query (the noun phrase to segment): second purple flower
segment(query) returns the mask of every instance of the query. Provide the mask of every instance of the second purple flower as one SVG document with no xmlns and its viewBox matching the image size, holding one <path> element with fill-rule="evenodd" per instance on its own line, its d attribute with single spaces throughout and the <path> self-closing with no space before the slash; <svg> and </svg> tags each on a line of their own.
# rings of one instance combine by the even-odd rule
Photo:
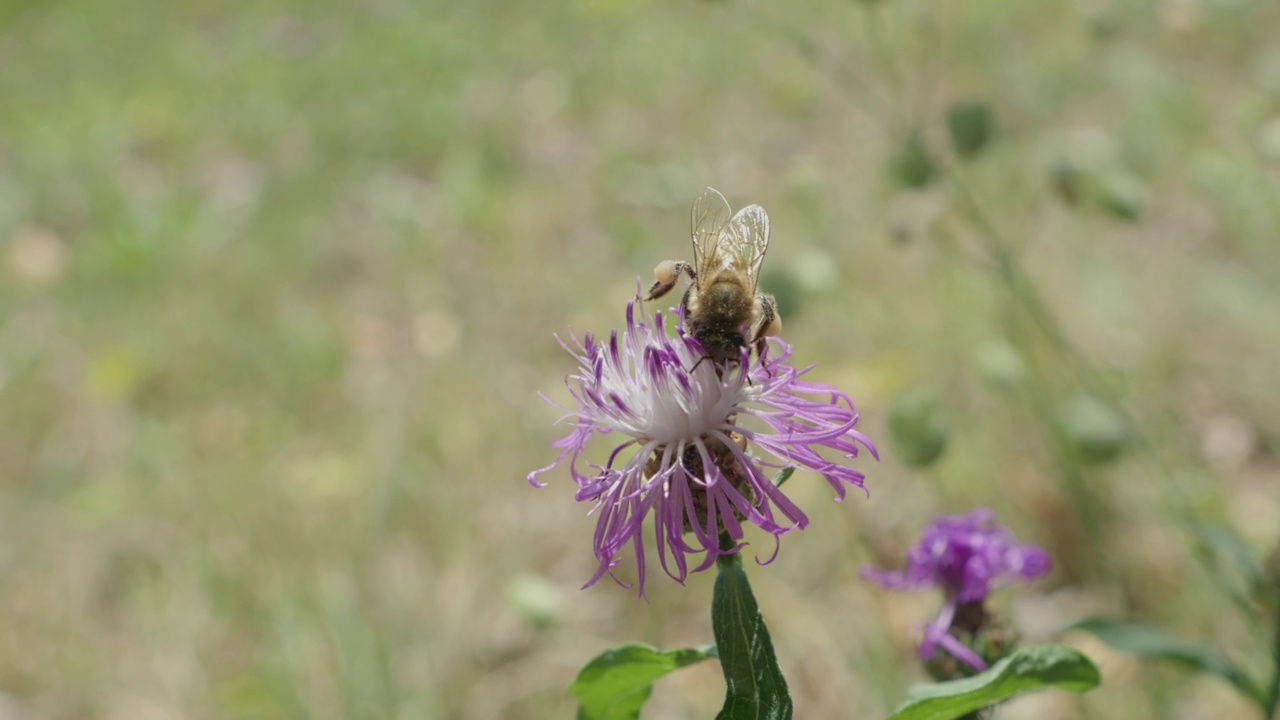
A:
<svg viewBox="0 0 1280 720">
<path fill-rule="evenodd" d="M 992 621 L 983 603 L 994 588 L 1015 580 L 1027 581 L 1048 574 L 1053 562 L 1047 552 L 1037 546 L 1017 543 L 1011 530 L 996 524 L 994 511 L 983 507 L 966 515 L 942 516 L 928 526 L 918 544 L 909 551 L 904 570 L 888 571 L 868 566 L 862 570 L 861 576 L 891 590 L 941 589 L 946 600 L 943 609 L 937 618 L 925 626 L 920 652 L 925 661 L 933 658 L 936 647 L 941 646 L 951 655 L 977 671 L 986 670 L 990 658 L 983 659 L 953 633 L 976 636 Z"/>
</svg>

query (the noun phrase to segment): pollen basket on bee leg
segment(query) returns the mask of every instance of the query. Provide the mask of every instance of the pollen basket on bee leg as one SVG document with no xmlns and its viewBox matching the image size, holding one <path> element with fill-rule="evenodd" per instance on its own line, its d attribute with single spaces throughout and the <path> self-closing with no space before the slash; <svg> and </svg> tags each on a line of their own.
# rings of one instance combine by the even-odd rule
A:
<svg viewBox="0 0 1280 720">
<path fill-rule="evenodd" d="M 663 284 L 674 284 L 678 278 L 678 269 L 676 261 L 666 260 L 656 265 L 653 272 L 656 280 Z"/>
</svg>

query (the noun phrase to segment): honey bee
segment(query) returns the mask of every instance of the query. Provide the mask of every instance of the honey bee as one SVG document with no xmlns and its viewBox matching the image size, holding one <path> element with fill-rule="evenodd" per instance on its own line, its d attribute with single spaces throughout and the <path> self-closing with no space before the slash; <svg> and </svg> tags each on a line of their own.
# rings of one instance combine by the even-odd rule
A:
<svg viewBox="0 0 1280 720">
<path fill-rule="evenodd" d="M 740 360 L 742 349 L 754 344 L 758 356 L 764 353 L 766 337 L 780 333 L 781 323 L 773 296 L 758 290 L 759 272 L 769 244 L 769 220 L 764 208 L 755 204 L 742 208 L 735 214 L 722 194 L 708 187 L 694 201 L 691 211 L 692 264 L 682 261 L 666 260 L 654 267 L 655 281 L 648 291 L 646 301 L 660 298 L 673 289 L 684 274 L 692 281 L 682 298 L 686 330 L 700 343 L 710 359 L 720 368 Z"/>
</svg>

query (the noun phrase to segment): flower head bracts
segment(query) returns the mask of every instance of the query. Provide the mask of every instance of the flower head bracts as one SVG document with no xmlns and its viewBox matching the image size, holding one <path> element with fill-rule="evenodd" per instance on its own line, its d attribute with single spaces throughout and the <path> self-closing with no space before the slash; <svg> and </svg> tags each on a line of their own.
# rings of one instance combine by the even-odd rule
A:
<svg viewBox="0 0 1280 720">
<path fill-rule="evenodd" d="M 798 370 L 788 364 L 792 348 L 781 340 L 771 339 L 770 352 L 754 359 L 744 350 L 741 362 L 720 366 L 708 361 L 699 343 L 679 328 L 669 336 L 661 311 L 650 320 L 637 318 L 635 301 L 628 305 L 626 326 L 603 343 L 588 335 L 579 344 L 560 343 L 578 360 L 578 371 L 565 379 L 574 402 L 562 420 L 573 423 L 573 429 L 553 445 L 562 451 L 553 464 L 529 474 L 529 482 L 540 487 L 537 476 L 567 461 L 581 501 L 592 501 L 598 517 L 593 549 L 600 564 L 588 587 L 613 568 L 628 545 L 635 554 L 641 595 L 645 582 L 644 519 L 652 513 L 659 561 L 667 574 L 681 583 L 689 575 L 688 554 L 706 553 L 693 573 L 710 567 L 720 555 L 739 551 L 742 545 L 744 519 L 777 537 L 808 525 L 807 517 L 767 476 L 764 471 L 789 466 L 822 474 L 842 500 L 848 486 L 863 488 L 864 474 L 824 457 L 820 450 L 852 459 L 862 447 L 877 455 L 873 444 L 854 428 L 859 415 L 849 397 L 830 386 L 800 380 L 811 368 Z M 593 434 L 623 434 L 603 465 L 582 462 L 583 451 Z M 746 451 L 752 444 L 769 457 L 759 459 Z M 721 531 L 733 542 L 727 550 L 720 547 Z"/>
<path fill-rule="evenodd" d="M 907 568 L 899 571 L 886 571 L 869 567 L 862 569 L 861 576 L 894 591 L 937 587 L 943 590 L 947 602 L 940 616 L 927 626 L 921 649 L 922 658 L 931 658 L 936 644 L 944 645 L 953 655 L 980 670 L 985 668 L 985 663 L 948 633 L 959 605 L 982 602 L 994 588 L 1015 580 L 1030 580 L 1046 574 L 1051 569 L 1051 560 L 1047 552 L 1033 545 L 1017 544 L 1011 531 L 995 523 L 994 511 L 983 508 L 965 515 L 938 518 L 926 529 L 920 542 L 908 554 Z"/>
</svg>

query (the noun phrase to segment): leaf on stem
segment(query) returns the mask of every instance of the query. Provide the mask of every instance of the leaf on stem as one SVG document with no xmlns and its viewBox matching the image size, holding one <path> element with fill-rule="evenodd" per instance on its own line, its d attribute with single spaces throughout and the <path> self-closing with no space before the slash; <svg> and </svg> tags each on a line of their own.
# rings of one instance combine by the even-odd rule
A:
<svg viewBox="0 0 1280 720">
<path fill-rule="evenodd" d="M 1130 432 L 1121 413 L 1105 401 L 1088 394 L 1079 394 L 1072 398 L 1059 411 L 1058 424 L 1079 458 L 1087 464 L 1102 465 L 1114 461 L 1129 446 Z"/>
<path fill-rule="evenodd" d="M 1051 688 L 1084 693 L 1100 683 L 1099 671 L 1087 657 L 1075 650 L 1062 645 L 1048 644 L 1025 648 L 999 661 L 986 671 L 972 677 L 943 683 L 915 686 L 908 691 L 907 700 L 888 720 L 953 720 L 1022 694 Z"/>
<path fill-rule="evenodd" d="M 993 125 L 992 114 L 989 107 L 986 103 L 974 101 L 963 101 L 955 103 L 948 108 L 946 116 L 946 125 L 954 149 L 959 156 L 966 159 L 975 156 L 986 147 L 991 138 Z"/>
<path fill-rule="evenodd" d="M 905 138 L 890 160 L 890 174 L 900 187 L 911 189 L 920 188 L 929 184 L 938 172 L 938 168 L 920 132 L 913 132 Z"/>
<path fill-rule="evenodd" d="M 1094 618 L 1074 624 L 1067 630 L 1081 630 L 1091 633 L 1112 648 L 1145 658 L 1169 660 L 1200 671 L 1218 675 L 1228 681 L 1250 700 L 1265 707 L 1264 693 L 1245 672 L 1214 647 L 1174 636 L 1152 627 L 1128 621 Z"/>
<path fill-rule="evenodd" d="M 1207 523 L 1196 523 L 1191 529 L 1206 551 L 1221 558 L 1228 559 L 1240 570 L 1249 586 L 1254 587 L 1260 582 L 1263 574 L 1262 564 L 1239 536 L 1232 530 L 1225 526 Z"/>
<path fill-rule="evenodd" d="M 789 720 L 792 716 L 792 702 L 774 652 L 769 634 L 748 582 L 739 553 L 719 559 L 719 572 L 715 585 L 712 609 L 713 630 L 727 687 L 725 703 L 716 720 Z"/>
<path fill-rule="evenodd" d="M 652 683 L 671 672 L 715 656 L 715 647 L 691 648 L 662 651 L 646 644 L 630 643 L 604 651 L 585 665 L 569 689 L 579 702 L 578 720 L 635 720 L 652 692 Z"/>
</svg>

